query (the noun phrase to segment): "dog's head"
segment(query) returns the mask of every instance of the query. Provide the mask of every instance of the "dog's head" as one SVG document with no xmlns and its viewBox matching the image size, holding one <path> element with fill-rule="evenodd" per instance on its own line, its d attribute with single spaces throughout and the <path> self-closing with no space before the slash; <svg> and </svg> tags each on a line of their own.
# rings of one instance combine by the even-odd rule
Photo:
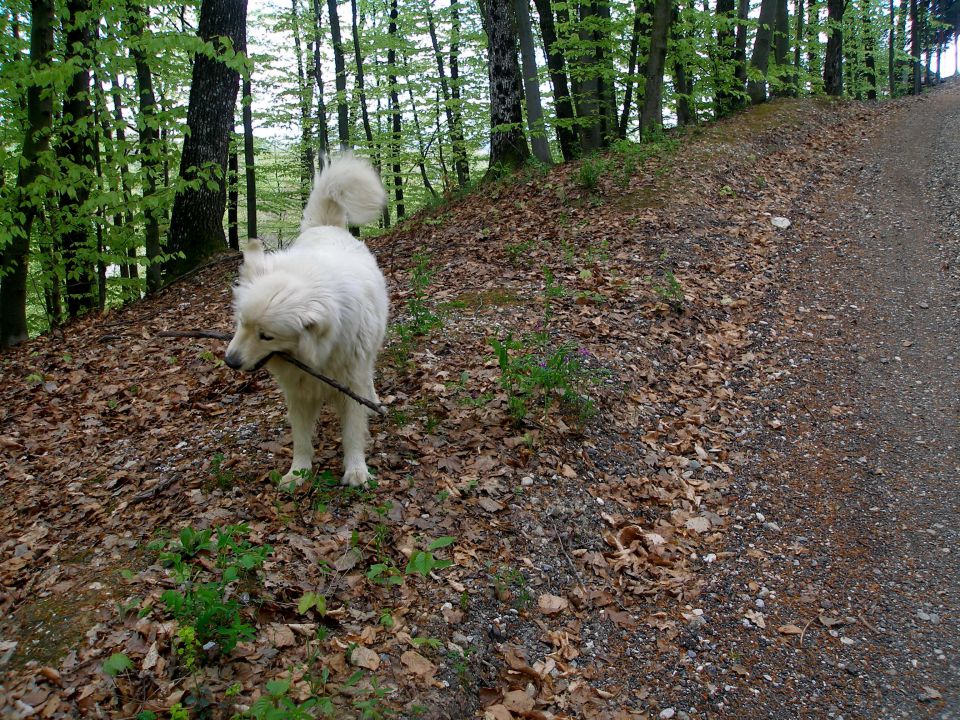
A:
<svg viewBox="0 0 960 720">
<path fill-rule="evenodd" d="M 234 289 L 235 333 L 226 351 L 225 362 L 230 368 L 248 371 L 258 368 L 273 353 L 287 353 L 309 364 L 316 362 L 315 349 L 323 344 L 322 340 L 330 331 L 336 316 L 329 312 L 327 299 L 310 278 L 305 278 L 283 267 L 270 255 L 265 253 L 259 241 L 253 240 L 245 251 L 238 284 Z"/>
</svg>

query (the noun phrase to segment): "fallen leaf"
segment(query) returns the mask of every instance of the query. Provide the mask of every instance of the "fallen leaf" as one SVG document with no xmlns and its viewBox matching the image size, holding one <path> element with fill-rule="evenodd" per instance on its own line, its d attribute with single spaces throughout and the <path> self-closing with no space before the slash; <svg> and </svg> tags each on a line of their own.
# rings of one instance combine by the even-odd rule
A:
<svg viewBox="0 0 960 720">
<path fill-rule="evenodd" d="M 561 612 L 567 609 L 569 605 L 569 601 L 563 597 L 544 593 L 538 599 L 538 607 L 544 614 L 553 615 Z"/>
<path fill-rule="evenodd" d="M 401 655 L 401 662 L 413 673 L 425 679 L 431 679 L 437 670 L 436 666 L 426 658 L 417 652 L 412 650 L 408 650 Z"/>
<path fill-rule="evenodd" d="M 376 652 L 363 646 L 356 646 L 350 654 L 350 663 L 355 666 L 364 668 L 375 672 L 379 668 L 380 662 L 380 657 Z"/>
<path fill-rule="evenodd" d="M 503 706 L 512 712 L 525 713 L 531 711 L 535 706 L 535 702 L 533 698 L 528 695 L 525 691 L 519 690 L 514 690 L 505 694 L 502 702 Z"/>
<path fill-rule="evenodd" d="M 792 624 L 787 624 L 781 626 L 777 629 L 779 633 L 787 635 L 798 635 L 803 633 L 802 629 L 796 625 Z"/>
</svg>

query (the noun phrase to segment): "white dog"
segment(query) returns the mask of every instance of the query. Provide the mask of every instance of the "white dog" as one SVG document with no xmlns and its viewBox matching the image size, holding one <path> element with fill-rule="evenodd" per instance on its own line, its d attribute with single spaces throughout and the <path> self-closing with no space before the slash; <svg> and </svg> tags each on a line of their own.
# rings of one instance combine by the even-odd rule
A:
<svg viewBox="0 0 960 720">
<path fill-rule="evenodd" d="M 360 224 L 376 219 L 387 201 L 381 180 L 367 161 L 346 154 L 333 160 L 316 178 L 302 218 L 301 234 L 289 249 L 265 254 L 259 240 L 249 242 L 234 295 L 236 330 L 226 353 L 225 363 L 233 369 L 254 370 L 269 354 L 282 351 L 377 403 L 373 380 L 374 364 L 385 335 L 389 303 L 384 278 L 369 250 L 346 230 L 347 223 Z M 298 471 L 311 470 L 313 459 L 313 435 L 322 404 L 332 405 L 340 417 L 344 458 L 343 484 L 359 487 L 370 478 L 365 462 L 368 410 L 364 406 L 279 358 L 271 358 L 266 366 L 277 380 L 285 396 L 293 438 L 293 461 L 283 481 L 299 483 Z"/>
</svg>

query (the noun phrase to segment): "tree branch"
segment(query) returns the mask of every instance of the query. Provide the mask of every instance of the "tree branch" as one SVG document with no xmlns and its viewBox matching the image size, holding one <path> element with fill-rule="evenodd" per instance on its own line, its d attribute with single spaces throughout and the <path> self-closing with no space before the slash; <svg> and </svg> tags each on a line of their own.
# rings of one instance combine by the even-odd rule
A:
<svg viewBox="0 0 960 720">
<path fill-rule="evenodd" d="M 339 382 L 316 371 L 300 361 L 286 353 L 278 352 L 270 355 L 262 361 L 261 365 L 272 357 L 277 357 L 293 365 L 301 370 L 341 392 L 360 404 L 365 406 L 383 416 L 386 416 L 386 409 L 382 406 L 357 394 Z M 159 337 L 207 338 L 227 341 L 231 339 L 233 335 L 214 331 L 196 330 L 198 331 L 162 331 L 158 333 Z"/>
</svg>

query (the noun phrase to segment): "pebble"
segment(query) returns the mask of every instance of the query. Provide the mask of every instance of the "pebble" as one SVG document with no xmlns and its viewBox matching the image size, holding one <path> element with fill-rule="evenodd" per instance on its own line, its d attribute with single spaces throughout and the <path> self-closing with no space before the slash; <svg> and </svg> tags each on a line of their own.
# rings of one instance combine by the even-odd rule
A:
<svg viewBox="0 0 960 720">
<path fill-rule="evenodd" d="M 520 482 L 521 486 L 526 487 L 532 486 L 535 482 L 531 476 L 524 476 Z"/>
<path fill-rule="evenodd" d="M 659 718 L 664 720 L 668 720 L 674 717 L 676 713 L 675 708 L 667 708 L 663 710 L 659 713 Z"/>
</svg>

